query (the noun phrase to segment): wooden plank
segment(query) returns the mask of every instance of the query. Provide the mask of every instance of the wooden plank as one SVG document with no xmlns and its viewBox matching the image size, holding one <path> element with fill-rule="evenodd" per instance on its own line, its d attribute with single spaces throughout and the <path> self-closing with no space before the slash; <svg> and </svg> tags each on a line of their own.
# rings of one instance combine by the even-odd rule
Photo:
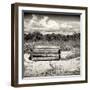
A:
<svg viewBox="0 0 90 90">
<path fill-rule="evenodd" d="M 52 57 L 59 56 L 59 54 L 32 54 L 33 57 L 49 57 L 47 56 Z"/>
<path fill-rule="evenodd" d="M 38 61 L 46 61 L 55 60 L 59 60 L 60 58 L 60 54 L 59 53 L 60 49 L 55 46 L 52 47 L 48 46 L 50 47 L 46 46 L 42 46 L 42 49 L 41 46 L 37 47 L 39 48 L 34 48 L 31 54 L 31 60 Z"/>
<path fill-rule="evenodd" d="M 50 46 L 46 45 L 39 45 L 34 47 L 35 48 L 48 48 L 57 49 L 55 48 L 59 49 L 60 47 L 59 46 L 55 46 L 49 45 Z"/>
<path fill-rule="evenodd" d="M 48 51 L 57 52 L 59 50 L 57 49 L 33 49 L 34 52 L 39 52 Z"/>
<path fill-rule="evenodd" d="M 32 60 L 35 61 L 42 61 L 55 60 L 59 60 L 59 57 L 33 57 Z"/>
<path fill-rule="evenodd" d="M 38 53 L 42 54 L 45 53 L 49 53 L 47 54 L 52 53 L 58 53 L 59 50 L 58 49 L 52 50 L 54 49 L 35 49 L 34 48 L 33 53 L 37 54 Z"/>
<path fill-rule="evenodd" d="M 31 54 L 60 54 L 57 52 L 52 52 L 48 51 L 50 52 L 34 52 Z"/>
</svg>

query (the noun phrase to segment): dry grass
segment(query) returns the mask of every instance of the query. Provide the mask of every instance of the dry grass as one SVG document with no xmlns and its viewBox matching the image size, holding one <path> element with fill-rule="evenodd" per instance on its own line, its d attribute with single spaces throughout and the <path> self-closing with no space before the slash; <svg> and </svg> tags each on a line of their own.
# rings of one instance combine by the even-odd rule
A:
<svg viewBox="0 0 90 90">
<path fill-rule="evenodd" d="M 58 76 L 65 75 L 79 75 L 80 73 L 80 60 L 76 60 L 81 58 L 79 58 L 78 56 L 78 58 L 70 59 L 66 61 L 65 60 L 53 61 L 30 61 L 29 59 L 29 62 L 25 61 L 24 63 L 25 69 L 24 76 L 36 77 L 37 75 L 37 77 L 42 76 L 56 76 L 60 75 Z"/>
<path fill-rule="evenodd" d="M 55 76 L 70 75 L 80 75 L 80 42 L 78 41 L 70 41 L 66 42 L 62 41 L 61 42 L 59 41 L 55 41 L 57 42 L 53 41 L 49 42 L 45 41 L 39 41 L 37 42 L 28 42 L 24 44 L 24 68 L 25 68 L 24 72 L 24 76 L 27 77 L 36 77 L 43 76 L 41 77 L 46 76 Z M 57 61 L 33 61 L 28 59 L 30 55 L 31 49 L 35 49 L 33 48 L 37 45 L 49 45 L 60 46 L 61 50 L 62 50 L 61 53 L 61 59 Z"/>
</svg>

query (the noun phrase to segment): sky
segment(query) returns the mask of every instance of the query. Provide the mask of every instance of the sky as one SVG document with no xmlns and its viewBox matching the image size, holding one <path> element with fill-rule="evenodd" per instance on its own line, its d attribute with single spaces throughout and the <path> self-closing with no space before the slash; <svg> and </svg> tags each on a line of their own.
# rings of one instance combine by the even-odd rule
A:
<svg viewBox="0 0 90 90">
<path fill-rule="evenodd" d="M 53 15 L 45 14 L 47 15 L 37 14 L 24 14 L 24 31 L 27 32 L 32 32 L 30 33 L 37 31 L 41 32 L 43 34 L 49 34 L 53 33 L 58 34 L 63 34 L 67 35 L 68 34 L 72 34 L 76 32 L 76 33 L 80 32 L 80 18 L 81 17 L 77 16 L 72 15 L 74 16 L 68 15 L 59 15 L 61 14 L 57 15 Z"/>
</svg>

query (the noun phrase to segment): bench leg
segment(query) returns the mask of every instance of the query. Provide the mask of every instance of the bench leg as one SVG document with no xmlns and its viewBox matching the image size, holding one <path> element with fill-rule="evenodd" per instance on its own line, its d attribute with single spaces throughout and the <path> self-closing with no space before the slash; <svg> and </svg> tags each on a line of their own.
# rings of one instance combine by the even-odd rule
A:
<svg viewBox="0 0 90 90">
<path fill-rule="evenodd" d="M 29 60 L 32 60 L 32 55 L 30 55 Z"/>
<path fill-rule="evenodd" d="M 59 59 L 61 59 L 61 55 L 59 53 Z"/>
</svg>

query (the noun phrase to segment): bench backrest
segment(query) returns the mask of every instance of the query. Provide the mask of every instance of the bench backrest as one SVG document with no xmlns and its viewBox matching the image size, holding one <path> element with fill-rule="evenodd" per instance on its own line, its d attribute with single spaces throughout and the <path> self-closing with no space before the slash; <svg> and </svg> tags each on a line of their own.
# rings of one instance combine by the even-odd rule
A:
<svg viewBox="0 0 90 90">
<path fill-rule="evenodd" d="M 36 47 L 38 48 L 34 48 L 32 53 L 31 54 L 31 60 L 36 61 L 45 61 L 56 60 L 60 60 L 60 56 L 61 52 L 59 48 L 55 47 Z"/>
</svg>

